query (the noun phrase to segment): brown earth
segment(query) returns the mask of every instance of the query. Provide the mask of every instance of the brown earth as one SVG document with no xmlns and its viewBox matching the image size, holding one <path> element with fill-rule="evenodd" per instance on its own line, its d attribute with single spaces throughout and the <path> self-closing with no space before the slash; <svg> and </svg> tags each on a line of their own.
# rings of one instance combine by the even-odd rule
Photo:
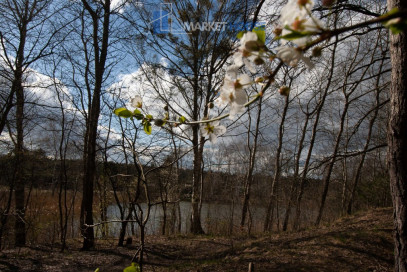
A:
<svg viewBox="0 0 407 272">
<path fill-rule="evenodd" d="M 248 266 L 251 261 L 256 271 L 378 271 L 392 271 L 393 261 L 392 218 L 392 211 L 390 207 L 385 209 L 377 209 L 343 218 L 328 226 L 294 233 L 282 233 L 249 237 L 245 236 L 223 237 L 202 236 L 164 237 L 151 236 L 147 238 L 147 256 L 144 271 L 248 271 Z M 101 272 L 106 271 L 110 272 L 121 271 L 128 265 L 137 248 L 119 248 L 115 246 L 116 241 L 112 240 L 98 241 L 98 249 L 88 252 L 79 251 L 80 241 L 69 241 L 69 249 L 62 254 L 57 247 L 40 246 L 0 251 L 0 271 L 94 271 L 98 266 Z"/>
</svg>

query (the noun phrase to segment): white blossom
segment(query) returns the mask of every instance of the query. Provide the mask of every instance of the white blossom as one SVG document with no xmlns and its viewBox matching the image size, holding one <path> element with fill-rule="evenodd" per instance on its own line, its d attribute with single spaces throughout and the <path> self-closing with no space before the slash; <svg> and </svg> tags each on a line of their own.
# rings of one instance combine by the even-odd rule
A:
<svg viewBox="0 0 407 272">
<path fill-rule="evenodd" d="M 142 108 L 142 97 L 137 95 L 136 97 L 135 95 L 134 99 L 133 97 L 131 101 L 131 106 L 135 108 Z"/>
<path fill-rule="evenodd" d="M 287 46 L 282 46 L 277 48 L 276 47 L 277 52 L 276 56 L 282 60 L 282 61 L 288 65 L 293 67 L 297 66 L 299 61 L 301 60 L 302 61 L 307 65 L 309 69 L 313 69 L 314 65 L 309 58 L 304 56 L 302 51 L 296 48 Z"/>
<path fill-rule="evenodd" d="M 229 104 L 231 109 L 230 114 L 230 118 L 233 119 L 235 115 L 243 111 L 244 109 L 244 105 L 248 100 L 247 95 L 244 89 L 250 86 L 252 80 L 247 74 L 243 74 L 237 75 L 237 71 L 236 66 L 232 66 L 231 68 L 227 70 L 227 74 L 224 80 L 224 83 L 220 90 L 220 95 L 215 101 L 218 105 L 223 106 Z"/>
<path fill-rule="evenodd" d="M 216 143 L 218 137 L 222 135 L 226 132 L 226 127 L 222 125 L 221 126 L 219 121 L 214 121 L 212 122 L 201 124 L 200 131 L 201 136 L 204 137 L 208 137 L 210 141 L 212 144 Z"/>
<path fill-rule="evenodd" d="M 305 3 L 305 5 L 301 5 L 298 0 L 289 0 L 286 5 L 282 8 L 280 15 L 280 21 L 281 21 L 283 25 L 291 25 L 293 24 L 295 20 L 301 20 L 306 18 L 308 14 L 307 10 L 309 11 L 313 8 L 314 4 L 315 3 L 311 0 L 304 1 L 300 1 Z"/>
<path fill-rule="evenodd" d="M 260 47 L 260 43 L 258 41 L 258 37 L 256 33 L 251 31 L 244 33 L 244 34 L 240 40 L 241 46 L 238 48 L 240 49 L 248 51 L 248 52 L 259 51 Z"/>
<path fill-rule="evenodd" d="M 261 58 L 261 49 L 263 45 L 258 39 L 258 35 L 254 32 L 246 32 L 243 36 L 240 41 L 240 45 L 237 51 L 233 54 L 234 64 L 239 67 L 244 66 L 252 73 L 256 73 L 256 69 L 253 63 L 255 63 L 257 59 Z"/>
<path fill-rule="evenodd" d="M 318 33 L 323 27 L 323 23 L 319 20 L 315 18 L 305 18 L 307 19 L 296 20 L 292 23 L 294 24 L 289 25 L 290 29 L 294 30 L 295 31 L 313 33 Z M 303 46 L 312 41 L 312 34 L 310 34 L 310 35 L 292 40 L 293 43 L 299 46 Z M 291 33 L 292 31 L 288 29 L 283 29 L 282 34 L 282 36 L 284 36 Z M 287 41 L 283 39 L 281 44 L 285 44 Z"/>
<path fill-rule="evenodd" d="M 314 5 L 313 1 L 309 0 L 289 0 L 286 5 L 282 8 L 280 16 L 280 21 L 284 28 L 282 31 L 281 35 L 284 36 L 291 33 L 293 31 L 315 33 L 317 33 L 323 29 L 324 25 L 321 21 L 314 17 L 312 15 L 310 11 Z M 306 45 L 307 43 L 311 41 L 311 35 L 292 40 L 292 42 L 300 46 Z M 288 41 L 282 40 L 282 44 L 284 44 Z"/>
</svg>

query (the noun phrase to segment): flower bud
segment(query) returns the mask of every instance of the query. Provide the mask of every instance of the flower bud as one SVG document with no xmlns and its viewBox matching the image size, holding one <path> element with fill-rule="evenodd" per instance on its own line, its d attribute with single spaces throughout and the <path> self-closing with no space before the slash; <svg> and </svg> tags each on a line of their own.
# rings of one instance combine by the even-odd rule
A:
<svg viewBox="0 0 407 272">
<path fill-rule="evenodd" d="M 279 36 L 282 34 L 282 28 L 278 27 L 276 27 L 273 31 L 274 34 L 276 34 L 274 35 L 278 37 Z"/>
<path fill-rule="evenodd" d="M 312 56 L 315 57 L 320 57 L 322 54 L 322 48 L 318 47 L 314 47 L 316 48 L 313 48 L 312 52 Z"/>
<path fill-rule="evenodd" d="M 211 109 L 215 108 L 214 107 L 214 103 L 213 102 L 209 102 L 208 104 L 208 108 Z"/>
<path fill-rule="evenodd" d="M 329 7 L 333 5 L 336 1 L 337 0 L 322 0 L 322 6 Z"/>
<path fill-rule="evenodd" d="M 290 92 L 290 88 L 286 86 L 281 86 L 278 91 L 279 91 L 280 94 L 284 96 L 288 96 Z"/>
<path fill-rule="evenodd" d="M 154 124 L 157 126 L 162 127 L 164 125 L 164 121 L 162 119 L 158 119 L 154 121 Z"/>
<path fill-rule="evenodd" d="M 295 20 L 292 24 L 292 29 L 297 31 L 301 31 L 304 30 L 304 26 L 305 20 L 303 20 L 295 19 Z"/>
<path fill-rule="evenodd" d="M 164 109 L 167 113 L 169 109 L 168 105 L 167 104 L 165 107 L 164 105 Z"/>
<path fill-rule="evenodd" d="M 309 0 L 298 0 L 298 2 L 297 2 L 299 6 L 305 6 L 308 2 L 309 4 Z"/>
<path fill-rule="evenodd" d="M 264 64 L 264 60 L 261 58 L 259 57 L 255 59 L 254 60 L 255 65 L 260 65 Z"/>
<path fill-rule="evenodd" d="M 255 80 L 256 83 L 263 83 L 265 79 L 262 77 L 257 77 Z"/>
<path fill-rule="evenodd" d="M 250 51 L 248 52 L 258 51 L 260 50 L 260 46 L 258 42 L 256 41 L 251 40 L 251 41 L 246 42 L 245 45 L 246 50 Z"/>
</svg>

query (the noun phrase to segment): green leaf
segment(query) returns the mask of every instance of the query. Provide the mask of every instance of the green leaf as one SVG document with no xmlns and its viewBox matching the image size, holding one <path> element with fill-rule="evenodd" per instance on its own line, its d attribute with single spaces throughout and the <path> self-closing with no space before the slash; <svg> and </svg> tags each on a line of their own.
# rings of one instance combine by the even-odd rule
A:
<svg viewBox="0 0 407 272">
<path fill-rule="evenodd" d="M 303 32 L 292 32 L 283 36 L 278 37 L 277 39 L 282 39 L 289 40 L 289 41 L 304 37 L 309 35 L 308 31 L 307 33 Z"/>
<path fill-rule="evenodd" d="M 184 116 L 180 116 L 182 117 L 179 117 L 179 122 L 181 123 L 185 123 L 186 122 L 186 118 Z"/>
<path fill-rule="evenodd" d="M 380 16 L 380 17 L 384 17 L 392 15 L 400 11 L 399 10 L 397 7 L 395 7 L 393 8 L 388 12 Z"/>
<path fill-rule="evenodd" d="M 389 20 L 382 23 L 384 27 L 388 28 L 394 35 L 398 34 L 406 30 L 407 30 L 407 19 L 403 19 L 402 17 L 397 17 L 399 18 L 394 18 Z M 380 16 L 382 18 L 384 18 L 390 16 L 399 12 L 399 8 L 395 7 L 388 12 Z"/>
<path fill-rule="evenodd" d="M 389 29 L 392 33 L 392 34 L 396 35 L 402 32 L 406 29 L 406 26 L 394 25 L 393 25 L 389 27 Z"/>
<path fill-rule="evenodd" d="M 407 21 L 405 18 L 404 20 L 400 18 L 394 18 L 396 19 L 392 19 L 383 23 L 384 27 L 388 28 L 394 35 L 398 34 L 406 30 L 407 30 Z"/>
<path fill-rule="evenodd" d="M 143 124 L 144 130 L 146 134 L 151 135 L 152 131 L 152 127 L 150 122 L 148 121 L 147 121 L 143 122 Z"/>
<path fill-rule="evenodd" d="M 120 117 L 127 118 L 132 117 L 132 112 L 125 108 L 119 108 L 114 110 L 114 114 L 115 114 Z"/>
<path fill-rule="evenodd" d="M 257 34 L 259 41 L 263 43 L 261 44 L 265 44 L 266 40 L 266 37 L 265 26 L 261 26 L 254 28 L 252 31 Z"/>
<path fill-rule="evenodd" d="M 152 120 L 153 118 L 153 116 L 149 114 L 147 116 L 146 114 L 146 119 Z"/>
<path fill-rule="evenodd" d="M 140 270 L 140 268 L 138 264 L 133 262 L 132 264 L 131 262 L 131 266 L 128 267 L 123 270 L 123 272 L 139 272 Z"/>
<path fill-rule="evenodd" d="M 283 28 L 290 31 L 291 32 L 283 36 L 276 37 L 275 39 L 282 39 L 289 40 L 289 41 L 304 37 L 313 35 L 317 34 L 317 33 L 306 31 L 300 32 L 292 29 L 287 25 Z"/>
<path fill-rule="evenodd" d="M 137 120 L 141 120 L 144 119 L 144 115 L 142 114 L 140 110 L 136 109 L 134 111 L 134 116 Z"/>
<path fill-rule="evenodd" d="M 240 31 L 237 35 L 236 37 L 239 39 L 241 39 L 246 32 L 247 31 Z"/>
<path fill-rule="evenodd" d="M 98 268 L 93 272 L 99 272 L 99 268 Z"/>
</svg>

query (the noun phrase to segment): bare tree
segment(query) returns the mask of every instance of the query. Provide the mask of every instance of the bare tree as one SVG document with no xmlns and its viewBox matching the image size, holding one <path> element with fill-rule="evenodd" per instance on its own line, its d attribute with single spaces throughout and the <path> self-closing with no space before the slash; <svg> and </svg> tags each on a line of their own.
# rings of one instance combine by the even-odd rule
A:
<svg viewBox="0 0 407 272">
<path fill-rule="evenodd" d="M 15 207 L 16 211 L 15 230 L 15 244 L 22 247 L 26 242 L 26 227 L 24 218 L 26 198 L 25 193 L 25 184 L 23 171 L 24 159 L 24 120 L 25 96 L 25 77 L 30 66 L 45 56 L 49 55 L 54 44 L 54 36 L 58 31 L 51 25 L 50 21 L 54 13 L 51 9 L 51 0 L 31 1 L 26 1 L 2 1 L 0 5 L 1 23 L 3 27 L 0 33 L 1 50 L 2 52 L 1 56 L 3 68 L 6 71 L 0 75 L 11 82 L 10 92 L 6 97 L 1 109 L 0 124 L 0 134 L 2 133 L 7 122 L 9 113 L 14 106 L 16 107 L 15 118 L 16 118 L 15 175 L 14 185 L 15 191 Z"/>
<path fill-rule="evenodd" d="M 230 38 L 235 36 L 235 31 L 202 31 L 198 29 L 192 29 L 191 34 L 178 36 L 173 33 L 157 33 L 148 37 L 142 32 L 137 34 L 137 38 L 147 38 L 146 43 L 154 49 L 160 56 L 164 58 L 168 65 L 161 65 L 150 60 L 139 59 L 140 64 L 147 63 L 151 66 L 160 69 L 145 69 L 149 81 L 154 81 L 154 71 L 164 70 L 172 77 L 169 83 L 165 77 L 155 76 L 156 80 L 164 82 L 171 85 L 171 90 L 177 90 L 178 96 L 174 98 L 155 83 L 151 83 L 160 100 L 169 106 L 170 115 L 176 118 L 183 116 L 189 121 L 197 121 L 209 115 L 208 103 L 213 101 L 217 93 L 216 92 L 222 82 L 220 77 L 220 73 L 233 48 Z M 171 12 L 178 16 L 181 24 L 185 23 L 193 26 L 208 18 L 216 22 L 240 20 L 245 23 L 253 10 L 253 4 L 249 1 L 226 1 L 213 4 L 209 1 L 199 2 L 185 0 L 171 3 Z M 196 234 L 203 233 L 200 211 L 202 180 L 202 165 L 205 140 L 200 134 L 198 125 L 191 125 L 187 137 L 183 136 L 193 148 L 193 169 L 191 203 L 191 232 Z M 146 17 L 150 14 L 146 11 Z"/>
<path fill-rule="evenodd" d="M 246 221 L 247 212 L 249 208 L 249 202 L 251 193 L 251 189 L 253 181 L 253 174 L 255 167 L 257 147 L 258 147 L 258 142 L 260 125 L 262 109 L 262 104 L 263 100 L 260 98 L 258 103 L 257 112 L 257 116 L 254 130 L 253 141 L 252 145 L 250 142 L 252 132 L 251 129 L 251 117 L 249 111 L 249 121 L 247 135 L 247 146 L 249 149 L 249 164 L 244 183 L 244 193 L 242 205 L 242 213 L 241 218 L 240 227 L 243 228 Z"/>
<path fill-rule="evenodd" d="M 285 99 L 284 109 L 281 116 L 281 120 L 279 125 L 278 142 L 275 158 L 274 165 L 274 172 L 273 177 L 271 181 L 271 186 L 270 195 L 266 211 L 266 215 L 264 221 L 264 231 L 271 231 L 273 223 L 274 211 L 277 201 L 277 187 L 279 184 L 281 176 L 281 153 L 283 145 L 284 130 L 285 122 L 288 110 L 290 103 L 290 99 L 288 94 Z"/>
</svg>

